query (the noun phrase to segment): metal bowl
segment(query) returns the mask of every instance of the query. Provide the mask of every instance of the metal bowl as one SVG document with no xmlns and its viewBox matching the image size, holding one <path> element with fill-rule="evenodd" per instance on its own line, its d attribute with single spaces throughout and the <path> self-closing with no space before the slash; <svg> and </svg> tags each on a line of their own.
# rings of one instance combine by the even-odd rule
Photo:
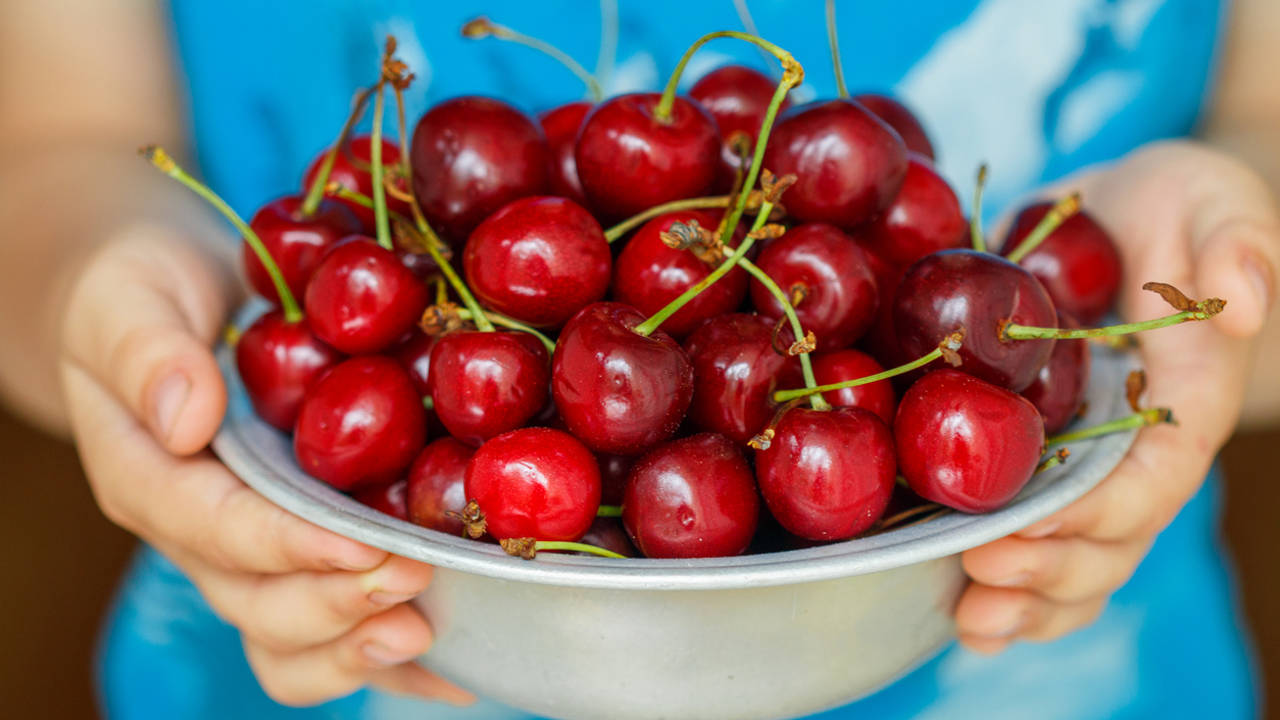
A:
<svg viewBox="0 0 1280 720">
<path fill-rule="evenodd" d="M 1067 464 L 1039 475 L 1006 508 L 984 515 L 952 514 L 869 537 L 809 549 L 741 557 L 691 560 L 607 559 L 543 553 L 533 562 L 507 556 L 498 547 L 437 533 L 374 511 L 302 472 L 295 463 L 289 437 L 260 421 L 253 413 L 235 370 L 233 353 L 225 347 L 217 352 L 230 394 L 229 409 L 212 447 L 231 470 L 269 500 L 302 518 L 363 543 L 437 566 L 435 580 L 415 601 L 435 628 L 435 644 L 421 662 L 437 673 L 474 692 L 542 716 L 572 720 L 789 718 L 817 712 L 871 694 L 932 657 L 953 639 L 951 610 L 965 582 L 957 554 L 1032 524 L 1076 500 L 1105 477 L 1132 444 L 1133 432 L 1077 443 Z M 1123 385 L 1133 359 L 1096 349 L 1085 423 L 1100 422 L 1126 413 Z"/>
</svg>

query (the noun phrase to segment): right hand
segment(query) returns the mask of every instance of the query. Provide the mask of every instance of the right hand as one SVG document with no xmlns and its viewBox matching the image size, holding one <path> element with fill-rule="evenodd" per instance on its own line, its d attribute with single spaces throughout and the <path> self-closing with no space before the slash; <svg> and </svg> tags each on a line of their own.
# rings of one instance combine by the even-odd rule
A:
<svg viewBox="0 0 1280 720">
<path fill-rule="evenodd" d="M 431 645 L 432 633 L 425 619 L 407 602 L 430 582 L 432 567 L 351 541 L 290 515 L 245 486 L 206 449 L 221 422 L 227 394 L 211 349 L 235 296 L 228 264 L 159 226 L 140 226 L 123 231 L 98 251 L 78 277 L 65 310 L 60 364 L 66 402 L 80 456 L 98 503 L 108 518 L 139 536 L 177 564 L 196 585 L 216 612 L 241 631 L 246 655 L 264 690 L 277 702 L 305 706 L 348 694 L 367 684 L 398 693 L 468 705 L 475 698 L 413 662 Z"/>
</svg>

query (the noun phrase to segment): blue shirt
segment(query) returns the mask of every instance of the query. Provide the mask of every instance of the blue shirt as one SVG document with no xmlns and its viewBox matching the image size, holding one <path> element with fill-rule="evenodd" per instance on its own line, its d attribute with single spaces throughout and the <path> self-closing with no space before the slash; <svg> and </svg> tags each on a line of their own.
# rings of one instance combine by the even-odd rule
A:
<svg viewBox="0 0 1280 720">
<path fill-rule="evenodd" d="M 910 3 L 840 3 L 839 18 L 846 75 L 851 90 L 892 91 L 918 113 L 938 150 L 940 170 L 966 198 L 976 166 L 991 163 L 988 215 L 1007 209 L 1029 189 L 1082 167 L 1113 159 L 1149 141 L 1193 133 L 1208 88 L 1226 8 L 1212 0 L 916 0 Z M 582 84 L 552 61 L 517 45 L 460 39 L 457 28 L 483 10 L 495 20 L 550 41 L 589 67 L 594 64 L 599 42 L 599 10 L 589 2 L 424 3 L 419 0 L 279 0 L 275 2 L 176 0 L 171 4 L 174 35 L 189 94 L 193 135 L 204 175 L 239 211 L 246 214 L 273 197 L 299 191 L 303 168 L 333 139 L 356 88 L 371 81 L 384 37 L 393 33 L 418 79 L 407 95 L 410 121 L 435 101 L 461 94 L 498 95 L 533 113 L 582 96 Z M 1052 644 L 1021 644 L 993 659 L 952 648 L 888 689 L 819 718 L 1041 718 L 1251 717 L 1254 713 L 1252 678 L 1232 590 L 1216 536 L 1216 481 L 1212 478 L 1157 542 L 1135 575 L 1094 625 Z M 108 714 L 116 718 L 525 718 L 523 713 L 485 701 L 467 711 L 431 706 L 365 691 L 314 709 L 290 710 L 271 704 L 254 682 L 234 629 L 218 620 L 178 570 L 151 550 L 142 552 L 126 579 L 100 649 L 100 688 Z M 742 28 L 731 0 L 622 2 L 617 60 L 605 82 L 608 93 L 660 88 L 683 50 L 706 31 Z M 834 94 L 820 2 L 750 1 L 760 34 L 790 50 L 807 70 L 799 100 Z M 685 85 L 716 65 L 733 61 L 773 69 L 751 46 L 724 39 L 711 44 L 690 63 Z"/>
</svg>

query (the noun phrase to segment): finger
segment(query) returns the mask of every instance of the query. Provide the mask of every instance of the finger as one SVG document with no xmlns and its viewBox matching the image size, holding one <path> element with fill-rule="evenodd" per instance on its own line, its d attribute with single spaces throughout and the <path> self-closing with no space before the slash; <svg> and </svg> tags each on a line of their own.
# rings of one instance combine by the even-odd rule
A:
<svg viewBox="0 0 1280 720">
<path fill-rule="evenodd" d="M 1146 544 L 1138 542 L 1120 543 L 1102 543 L 1076 538 L 1031 540 L 1010 536 L 967 551 L 962 556 L 962 565 L 974 582 L 993 587 L 1028 589 L 1057 602 L 1079 602 L 1109 594 L 1127 582 L 1145 553 Z"/>
<path fill-rule="evenodd" d="M 1200 293 L 1207 297 L 1228 298 L 1227 308 L 1212 321 L 1222 332 L 1233 337 L 1248 338 L 1260 332 L 1265 325 L 1274 303 L 1274 268 L 1280 266 L 1280 235 L 1275 227 L 1268 227 L 1249 220 L 1233 217 L 1207 232 L 1199 244 L 1196 283 Z"/>
<path fill-rule="evenodd" d="M 151 230 L 133 230 L 128 240 L 106 244 L 78 281 L 71 295 L 63 341 L 70 359 L 85 368 L 129 408 L 170 452 L 187 455 L 206 446 L 219 425 L 226 403 L 225 387 L 210 348 L 230 303 L 230 293 L 209 256 Z"/>
<path fill-rule="evenodd" d="M 442 701 L 457 706 L 473 705 L 476 699 L 474 695 L 451 683 L 414 662 L 404 664 L 377 671 L 370 678 L 370 685 L 393 694 Z"/>
<path fill-rule="evenodd" d="M 62 381 L 70 398 L 69 411 L 83 463 L 100 506 L 109 518 L 156 545 L 169 544 L 185 547 L 214 565 L 247 572 L 276 573 L 310 569 L 370 570 L 385 561 L 386 553 L 332 533 L 287 513 L 245 486 L 208 452 L 191 458 L 175 458 L 160 447 L 109 392 L 77 365 L 64 364 Z"/>
<path fill-rule="evenodd" d="M 958 635 L 962 643 L 979 652 L 997 652 L 1014 639 L 1021 639 L 1042 642 L 1056 639 L 1070 632 L 1083 628 L 1095 621 L 1105 607 L 1107 597 L 1094 598 L 1080 603 L 1061 603 L 1046 599 L 1028 591 L 1008 588 L 996 588 L 979 584 L 971 584 L 962 595 L 955 614 Z"/>
</svg>

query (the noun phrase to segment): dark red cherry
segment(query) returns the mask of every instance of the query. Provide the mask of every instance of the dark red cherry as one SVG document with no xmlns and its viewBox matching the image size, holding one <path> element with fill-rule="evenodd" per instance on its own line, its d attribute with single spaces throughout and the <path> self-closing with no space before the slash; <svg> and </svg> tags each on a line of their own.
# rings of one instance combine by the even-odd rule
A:
<svg viewBox="0 0 1280 720">
<path fill-rule="evenodd" d="M 397 249 L 396 253 L 403 264 L 421 280 L 427 281 L 439 273 L 439 267 L 429 253 L 410 252 L 402 249 Z"/>
<path fill-rule="evenodd" d="M 409 519 L 415 524 L 452 535 L 462 535 L 464 528 L 461 520 L 448 514 L 462 512 L 467 503 L 464 485 L 465 471 L 467 464 L 475 452 L 474 448 L 454 438 L 445 436 L 429 443 L 415 459 L 408 473 L 407 506 Z"/>
<path fill-rule="evenodd" d="M 373 191 L 370 154 L 373 139 L 368 135 L 358 135 L 351 138 L 346 147 L 341 149 L 336 156 L 329 178 L 329 183 L 334 183 L 371 198 Z M 335 198 L 334 202 L 340 203 L 350 209 L 360 222 L 361 227 L 343 234 L 362 232 L 372 235 L 376 227 L 373 210 L 351 201 Z M 389 173 L 394 172 L 400 162 L 400 150 L 398 145 L 388 139 L 382 139 L 382 163 Z M 303 188 L 311 187 L 329 151 L 327 147 L 312 162 L 304 175 Z M 411 210 L 408 203 L 387 194 L 387 208 L 410 218 Z"/>
<path fill-rule="evenodd" d="M 878 374 L 886 369 L 871 356 L 856 349 L 844 349 L 834 351 L 817 353 L 812 356 L 814 375 L 818 385 L 826 385 Z M 889 379 L 823 393 L 823 398 L 836 407 L 859 407 L 871 411 L 887 424 L 892 423 L 896 404 L 895 394 Z"/>
<path fill-rule="evenodd" d="M 1020 393 L 1035 405 L 1042 415 L 1045 434 L 1054 434 L 1062 430 L 1075 419 L 1083 407 L 1087 392 L 1091 366 L 1091 359 L 1088 341 L 1081 339 L 1060 339 L 1055 342 L 1053 351 L 1048 361 L 1040 370 L 1036 379 Z M 1076 328 L 1080 325 L 1060 311 L 1058 315 L 1059 327 Z"/>
<path fill-rule="evenodd" d="M 816 333 L 818 349 L 837 349 L 850 345 L 863 335 L 875 319 L 878 298 L 874 275 L 864 252 L 850 237 L 834 226 L 818 223 L 810 223 L 792 229 L 761 251 L 756 264 L 788 294 L 798 289 L 804 295 L 795 308 L 804 331 Z M 782 305 L 758 282 L 752 282 L 750 289 L 753 304 L 763 315 L 775 319 L 782 316 Z"/>
<path fill-rule="evenodd" d="M 902 359 L 898 346 L 897 334 L 892 321 L 894 298 L 897 288 L 905 271 L 905 267 L 900 267 L 885 260 L 878 249 L 871 246 L 863 233 L 854 235 L 855 240 L 863 250 L 876 282 L 878 300 L 876 317 L 871 327 L 863 337 L 862 344 L 884 367 L 897 366 L 910 359 Z"/>
<path fill-rule="evenodd" d="M 776 410 L 769 397 L 775 389 L 800 386 L 802 379 L 798 358 L 784 355 L 774 348 L 773 335 L 777 322 L 755 314 L 730 314 L 712 318 L 699 327 L 684 344 L 694 370 L 694 394 L 689 410 L 689 420 L 693 427 L 722 434 L 742 445 L 767 425 Z M 782 345 L 790 344 L 792 337 L 788 332 Z"/>
<path fill-rule="evenodd" d="M 279 267 L 289 288 L 296 297 L 302 296 L 313 273 L 326 251 L 344 237 L 361 231 L 361 223 L 351 212 L 334 200 L 324 199 L 310 218 L 302 218 L 301 211 L 304 199 L 300 196 L 285 196 L 272 201 L 258 210 L 250 221 L 250 225 Z M 271 279 L 254 252 L 247 243 L 242 243 L 243 263 L 248 280 L 255 291 L 263 297 L 278 304 L 279 299 Z"/>
<path fill-rule="evenodd" d="M 660 329 L 645 337 L 631 330 L 646 319 L 644 313 L 621 303 L 596 303 L 584 308 L 562 328 L 553 358 L 552 393 L 566 427 L 594 451 L 628 455 L 637 454 L 670 437 L 679 426 L 690 403 L 693 390 L 693 372 L 688 356 L 671 337 Z"/>
<path fill-rule="evenodd" d="M 405 336 L 417 323 L 430 298 L 428 287 L 402 263 L 395 253 L 381 247 L 370 237 L 352 236 L 331 248 L 317 267 L 305 295 L 306 314 L 317 336 L 340 351 L 349 354 L 362 354 L 380 351 Z"/>
<path fill-rule="evenodd" d="M 850 538 L 868 529 L 885 511 L 895 484 L 896 468 L 892 436 L 887 426 L 872 412 L 859 408 L 840 408 L 828 411 L 795 408 L 785 413 L 775 428 L 775 434 L 767 448 L 756 451 L 756 477 L 766 504 L 773 515 L 788 532 L 809 540 L 830 541 Z"/>
<path fill-rule="evenodd" d="M 636 546 L 648 558 L 721 557 L 739 555 L 747 548 L 756 530 L 760 504 L 751 470 L 740 450 L 724 435 L 704 433 L 660 445 L 641 457 L 632 469 L 623 503 L 623 523 Z"/>
<path fill-rule="evenodd" d="M 1068 218 L 1037 247 L 1020 260 L 1019 264 L 1042 283 L 1056 307 L 1087 325 L 1095 324 L 1111 309 L 1118 293 L 1122 277 L 1122 267 L 1118 251 L 1109 234 L 1089 215 L 1081 211 Z M 1022 210 L 1017 216 L 1001 250 L 1002 255 L 1007 255 L 1021 243 L 1054 205 L 1048 202 L 1034 204 Z"/>
<path fill-rule="evenodd" d="M 660 121 L 654 114 L 661 95 L 654 93 L 637 93 L 614 97 L 596 106 L 583 122 L 576 145 L 575 158 L 579 177 L 591 207 L 606 218 L 621 219 L 665 202 L 707 194 L 715 179 L 721 144 L 714 119 L 695 101 L 676 96 L 669 118 Z"/>
<path fill-rule="evenodd" d="M 261 316 L 242 333 L 236 344 L 236 358 L 238 371 L 250 401 L 257 415 L 269 424 L 282 430 L 292 431 L 303 397 L 310 386 L 327 370 L 341 360 L 341 354 L 319 340 L 312 332 L 305 318 L 297 323 L 287 323 L 280 311 L 276 310 Z"/>
<path fill-rule="evenodd" d="M 959 354 L 963 371 L 1016 392 L 1028 386 L 1048 359 L 1053 349 L 1053 340 L 1002 340 L 999 334 L 999 324 L 1005 320 L 1027 326 L 1056 327 L 1056 314 L 1052 301 L 1038 281 L 1023 269 L 996 255 L 970 250 L 948 250 L 925 257 L 907 271 L 896 293 L 893 322 L 897 330 L 900 351 L 907 358 L 919 357 L 933 350 L 949 334 L 962 327 L 966 333 Z"/>
<path fill-rule="evenodd" d="M 302 403 L 295 428 L 294 449 L 300 467 L 309 474 L 343 491 L 394 480 L 409 465 L 425 441 L 425 418 L 421 399 L 404 369 L 392 359 L 380 356 L 366 356 L 349 359 L 337 365 L 313 384 Z"/>
<path fill-rule="evenodd" d="M 643 225 L 627 242 L 616 262 L 612 295 L 614 299 L 633 306 L 647 315 L 652 315 L 712 272 L 719 263 L 711 264 L 700 259 L 691 251 L 669 248 L 660 237 L 676 222 L 686 223 L 696 222 L 703 227 L 715 231 L 720 219 L 711 213 L 693 210 L 672 212 L 656 217 Z M 748 275 L 737 267 L 703 291 L 663 323 L 661 328 L 677 339 L 684 337 L 707 318 L 731 312 L 740 306 L 746 294 Z"/>
<path fill-rule="evenodd" d="M 598 517 L 581 539 L 583 543 L 606 549 L 627 557 L 636 557 L 639 553 L 632 543 L 620 519 L 611 517 Z"/>
<path fill-rule="evenodd" d="M 498 539 L 531 537 L 540 540 L 576 541 L 588 530 L 595 518 L 600 501 L 600 477 L 594 456 L 584 445 L 568 433 L 546 428 L 523 428 L 500 435 L 483 444 L 469 462 L 465 472 L 465 491 L 468 498 L 477 502 L 485 517 L 489 534 Z"/>
<path fill-rule="evenodd" d="M 450 434 L 463 442 L 478 445 L 487 439 L 522 426 L 541 411 L 548 401 L 549 360 L 545 349 L 532 334 L 518 332 L 457 330 L 438 337 L 431 354 L 429 387 L 436 414 Z"/>
<path fill-rule="evenodd" d="M 601 475 L 602 485 L 602 496 L 601 503 L 605 505 L 620 505 L 623 499 L 624 491 L 631 468 L 635 462 L 635 457 L 606 453 L 595 453 Z"/>
<path fill-rule="evenodd" d="M 988 512 L 1004 506 L 1021 490 L 1033 474 L 1044 448 L 1045 437 L 1041 416 L 1033 404 L 1022 396 L 950 368 L 930 372 L 914 384 L 901 399 L 894 426 L 900 469 L 915 493 L 929 500 L 968 513 Z"/>
<path fill-rule="evenodd" d="M 497 311 L 536 326 L 560 326 L 584 306 L 603 298 L 608 286 L 611 266 L 611 252 L 600 225 L 584 208 L 565 198 L 541 196 L 514 201 L 489 217 L 472 234 L 464 250 L 463 263 L 468 284 L 481 303 Z"/>
<path fill-rule="evenodd" d="M 934 148 L 921 124 L 912 112 L 900 102 L 888 96 L 872 93 L 854 95 L 854 100 L 860 103 L 894 129 L 902 139 L 907 149 L 920 154 L 932 160 L 936 159 Z"/>
<path fill-rule="evenodd" d="M 378 511 L 404 521 L 409 521 L 406 501 L 407 482 L 404 478 L 391 483 L 358 490 L 353 494 L 353 498 L 365 505 Z"/>
<path fill-rule="evenodd" d="M 927 255 L 940 250 L 962 248 L 968 245 L 968 223 L 954 191 L 923 156 L 911 153 L 904 182 L 900 191 L 884 212 L 867 224 L 864 231 L 869 243 L 878 249 L 889 262 L 902 266 L 906 266 Z"/>
<path fill-rule="evenodd" d="M 398 360 L 408 373 L 419 393 L 425 397 L 430 396 L 430 389 L 428 383 L 430 364 L 430 355 L 437 338 L 431 335 L 415 331 L 389 354 Z"/>
<path fill-rule="evenodd" d="M 699 102 L 716 121 L 722 141 L 718 188 L 728 192 L 741 163 L 739 155 L 727 143 L 734 133 L 745 133 L 753 148 L 778 82 L 757 70 L 739 65 L 729 65 L 717 69 L 702 77 L 689 91 L 690 97 Z M 779 110 L 786 110 L 791 104 L 785 98 Z"/>
<path fill-rule="evenodd" d="M 907 150 L 895 131 L 864 107 L 849 99 L 834 99 L 792 108 L 781 116 L 770 137 L 763 165 L 777 175 L 796 174 L 799 181 L 787 191 L 784 201 L 789 215 L 806 222 L 826 222 L 842 227 L 854 227 L 888 207 L 902 185 L 907 169 Z"/>
<path fill-rule="evenodd" d="M 423 212 L 433 228 L 457 245 L 461 245 L 476 226 L 489 215 L 515 199 L 544 193 L 547 187 L 548 148 L 541 129 L 522 112 L 498 100 L 481 97 L 458 97 L 437 104 L 422 116 L 413 133 L 411 152 L 414 191 Z"/>
<path fill-rule="evenodd" d="M 572 200 L 580 205 L 586 205 L 587 201 L 578 176 L 574 155 L 578 132 L 586 115 L 593 107 L 592 102 L 580 101 L 559 106 L 540 115 L 539 122 L 546 137 L 549 150 L 548 179 L 548 191 L 552 194 Z"/>
</svg>

